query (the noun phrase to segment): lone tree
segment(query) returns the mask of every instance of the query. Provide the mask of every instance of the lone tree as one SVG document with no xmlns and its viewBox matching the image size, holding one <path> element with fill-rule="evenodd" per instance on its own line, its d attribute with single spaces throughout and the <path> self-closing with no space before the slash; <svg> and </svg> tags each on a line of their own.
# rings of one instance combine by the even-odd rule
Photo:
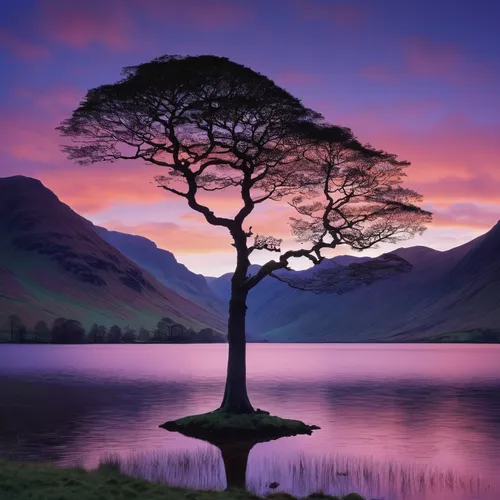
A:
<svg viewBox="0 0 500 500">
<path fill-rule="evenodd" d="M 124 68 L 121 81 L 89 90 L 77 109 L 58 128 L 61 134 L 72 139 L 73 143 L 62 148 L 68 157 L 83 165 L 121 160 L 140 160 L 166 169 L 166 175 L 156 177 L 157 185 L 172 194 L 185 199 L 191 209 L 202 214 L 209 224 L 226 228 L 231 235 L 236 252 L 237 262 L 231 284 L 228 327 L 229 352 L 226 385 L 220 410 L 238 414 L 254 412 L 246 390 L 245 321 L 247 295 L 265 277 L 281 269 L 288 269 L 293 258 L 308 258 L 314 265 L 322 262 L 322 250 L 344 245 L 360 251 L 382 242 L 393 242 L 411 237 L 423 231 L 431 215 L 415 205 L 422 200 L 419 194 L 401 185 L 409 163 L 397 160 L 397 156 L 359 142 L 350 129 L 326 123 L 320 114 L 306 107 L 296 98 L 263 75 L 225 58 L 213 56 L 182 57 L 166 55 L 143 64 Z M 292 232 L 302 244 L 302 248 L 281 251 L 281 240 L 270 235 L 253 234 L 247 220 L 255 208 L 263 203 L 282 200 L 298 211 L 291 221 Z M 208 192 L 218 192 L 224 190 L 236 191 L 241 198 L 241 207 L 232 218 L 217 215 L 200 197 Z M 280 254 L 266 264 L 253 276 L 249 276 L 250 254 L 265 250 Z"/>
</svg>

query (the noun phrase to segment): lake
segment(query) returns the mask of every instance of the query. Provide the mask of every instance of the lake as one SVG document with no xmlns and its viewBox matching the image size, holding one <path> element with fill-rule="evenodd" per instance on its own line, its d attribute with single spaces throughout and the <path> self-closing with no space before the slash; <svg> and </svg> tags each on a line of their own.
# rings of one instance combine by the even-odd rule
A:
<svg viewBox="0 0 500 500">
<path fill-rule="evenodd" d="M 317 491 L 336 494 L 357 491 L 371 499 L 400 500 L 416 499 L 463 500 L 497 500 L 500 496 L 498 476 L 500 469 L 500 345 L 252 344 L 248 346 L 248 390 L 253 405 L 283 417 L 300 419 L 322 427 L 311 436 L 299 436 L 255 445 L 250 451 L 246 476 L 247 487 L 258 493 L 268 493 L 271 481 L 280 482 L 279 490 L 302 496 Z M 14 459 L 54 461 L 59 464 L 96 467 L 102 457 L 111 454 L 121 457 L 123 469 L 130 473 L 178 485 L 205 488 L 224 488 L 226 479 L 220 451 L 211 445 L 157 428 L 164 421 L 214 409 L 221 403 L 228 345 L 147 345 L 0 345 L 0 454 Z"/>
</svg>

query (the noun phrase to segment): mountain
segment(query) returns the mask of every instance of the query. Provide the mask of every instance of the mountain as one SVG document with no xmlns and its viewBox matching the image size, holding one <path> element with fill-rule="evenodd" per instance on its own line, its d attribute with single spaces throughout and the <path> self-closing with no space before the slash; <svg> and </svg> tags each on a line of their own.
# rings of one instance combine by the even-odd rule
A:
<svg viewBox="0 0 500 500">
<path fill-rule="evenodd" d="M 167 316 L 178 322 L 198 329 L 209 326 L 220 331 L 225 331 L 225 318 L 213 310 L 194 303 L 158 281 L 102 238 L 91 223 L 77 214 L 39 181 L 28 177 L 17 176 L 0 179 L 0 315 L 19 314 L 27 325 L 31 325 L 38 320 L 52 321 L 56 316 L 77 319 L 87 326 L 94 322 L 110 325 L 114 323 L 151 327 L 162 317 Z"/>
<path fill-rule="evenodd" d="M 151 327 L 164 315 L 197 329 L 208 326 L 224 332 L 226 327 L 226 308 L 232 273 L 216 278 L 207 278 L 193 273 L 176 261 L 174 255 L 142 237 L 115 232 L 97 227 L 71 210 L 37 180 L 20 176 L 0 179 L 0 324 L 5 323 L 8 314 L 17 313 L 29 325 L 40 319 L 50 322 L 60 316 L 77 319 L 87 326 L 94 322 L 110 325 L 114 323 Z M 248 332 L 251 340 L 328 342 L 333 341 L 401 341 L 471 339 L 491 339 L 500 336 L 500 222 L 486 234 L 468 243 L 444 252 L 420 246 L 398 249 L 392 252 L 403 272 L 384 274 L 384 256 L 374 259 L 364 257 L 340 256 L 323 261 L 321 265 L 302 271 L 279 271 L 279 277 L 326 293 L 314 293 L 297 290 L 274 278 L 266 277 L 249 295 Z M 355 282 L 359 268 L 381 270 L 383 279 L 359 287 Z M 260 266 L 250 266 L 249 275 L 258 272 Z"/>
<path fill-rule="evenodd" d="M 220 276 L 221 277 L 205 277 L 207 283 L 213 292 L 226 303 L 229 301 L 231 286 L 231 280 L 233 273 L 230 272 Z M 257 273 L 261 266 L 257 265 L 251 265 L 248 269 L 248 274 L 253 275 Z"/>
<path fill-rule="evenodd" d="M 500 325 L 500 223 L 486 234 L 462 246 L 443 252 L 424 247 L 401 248 L 392 252 L 413 265 L 412 270 L 338 296 L 328 293 L 318 294 L 292 289 L 287 285 L 269 276 L 249 293 L 248 323 L 252 332 L 257 332 L 257 338 L 273 341 L 409 341 L 458 336 L 468 332 L 496 332 Z M 336 257 L 318 268 L 294 273 L 306 275 L 310 279 L 323 280 L 332 267 L 352 264 L 351 260 Z M 208 282 L 216 292 L 227 295 L 231 274 Z"/>
<path fill-rule="evenodd" d="M 224 316 L 227 310 L 227 301 L 222 300 L 210 287 L 202 275 L 193 273 L 185 266 L 179 263 L 171 252 L 158 248 L 156 244 L 150 240 L 141 236 L 112 231 L 96 226 L 95 229 L 102 238 L 117 249 L 124 255 L 150 274 L 167 287 L 175 291 L 189 300 Z"/>
<path fill-rule="evenodd" d="M 328 259 L 324 259 L 319 265 L 311 267 L 302 271 L 294 272 L 294 276 L 298 277 L 302 279 L 311 277 L 316 274 L 321 273 L 321 271 L 335 269 L 355 263 L 362 263 L 371 260 L 369 257 L 361 257 L 346 255 L 342 255 Z M 230 296 L 231 283 L 232 273 L 226 273 L 218 277 L 206 277 L 206 281 L 213 291 L 218 297 L 222 298 L 227 302 Z M 275 293 L 276 290 L 289 287 L 283 287 L 279 281 L 270 278 L 265 280 L 266 286 L 271 288 L 271 294 Z M 261 265 L 251 264 L 248 270 L 248 275 L 255 275 L 260 269 Z M 287 271 L 278 271 L 278 275 L 288 276 Z M 262 281 L 259 285 L 258 294 L 264 290 Z M 272 285 L 274 284 L 278 285 L 278 288 Z"/>
<path fill-rule="evenodd" d="M 351 255 L 339 255 L 330 259 L 325 259 L 320 264 L 301 271 L 295 271 L 292 276 L 302 279 L 309 279 L 323 271 L 328 271 L 352 264 L 361 263 L 371 260 L 369 257 L 358 257 Z M 216 295 L 227 302 L 231 293 L 231 279 L 234 273 L 226 273 L 218 277 L 206 277 L 207 283 Z M 268 294 L 272 295 L 280 290 L 288 288 L 278 281 L 269 277 L 259 284 L 257 290 L 260 295 L 264 296 L 264 290 L 269 289 Z M 252 263 L 248 269 L 249 276 L 257 274 L 261 266 Z M 286 277 L 290 275 L 285 271 L 278 271 L 278 275 Z"/>
</svg>

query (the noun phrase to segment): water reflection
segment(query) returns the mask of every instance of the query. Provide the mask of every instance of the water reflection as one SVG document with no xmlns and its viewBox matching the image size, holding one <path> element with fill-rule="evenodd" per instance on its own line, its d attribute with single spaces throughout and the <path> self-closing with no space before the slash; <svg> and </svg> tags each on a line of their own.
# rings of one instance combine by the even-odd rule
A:
<svg viewBox="0 0 500 500">
<path fill-rule="evenodd" d="M 294 458 L 271 455 L 262 460 L 249 460 L 249 455 L 254 445 L 249 443 L 226 443 L 222 446 L 205 446 L 193 452 L 170 452 L 160 451 L 134 454 L 124 457 L 110 457 L 112 465 L 119 464 L 121 472 L 153 481 L 177 486 L 204 489 L 245 488 L 260 496 L 271 493 L 270 485 L 276 486 L 276 491 L 291 492 L 300 497 L 320 492 L 333 495 L 345 495 L 356 490 L 368 498 L 383 498 L 387 500 L 410 499 L 438 499 L 485 498 L 492 493 L 491 486 L 476 476 L 459 474 L 451 470 L 444 470 L 428 465 L 404 466 L 395 462 L 382 462 L 367 458 L 336 456 L 310 457 L 301 454 Z"/>
<path fill-rule="evenodd" d="M 500 466 L 500 349 L 496 346 L 452 346 L 378 346 L 374 348 L 362 346 L 304 346 L 253 346 L 249 347 L 249 393 L 255 405 L 283 417 L 300 419 L 320 426 L 321 430 L 309 435 L 256 444 L 249 452 L 246 481 L 249 487 L 262 491 L 268 483 L 275 481 L 292 493 L 301 494 L 310 486 L 312 490 L 344 485 L 358 491 L 364 484 L 352 483 L 358 475 L 324 477 L 318 463 L 341 460 L 338 471 L 347 463 L 364 478 L 363 466 L 374 462 L 371 484 L 390 488 L 388 463 L 416 473 L 399 474 L 397 491 L 401 494 L 401 483 L 418 485 L 424 467 L 426 490 L 432 494 L 432 484 L 444 484 L 446 476 L 432 475 L 429 470 L 453 470 L 453 486 L 463 492 L 452 499 L 498 500 L 498 472 Z M 219 405 L 224 383 L 225 346 L 208 346 L 208 350 L 190 346 L 114 346 L 112 351 L 106 346 L 27 346 L 0 347 L 0 454 L 23 460 L 51 460 L 65 466 L 79 461 L 88 468 L 96 467 L 104 453 L 116 453 L 123 457 L 153 454 L 163 457 L 168 453 L 193 454 L 214 449 L 222 468 L 222 453 L 210 445 L 159 429 L 158 424 L 190 414 L 210 411 Z M 497 493 L 466 493 L 460 484 L 471 482 L 466 478 L 479 476 L 482 484 L 492 484 Z M 372 497 L 390 498 L 389 493 L 374 487 Z M 298 472 L 307 464 L 312 472 L 305 477 Z"/>
</svg>

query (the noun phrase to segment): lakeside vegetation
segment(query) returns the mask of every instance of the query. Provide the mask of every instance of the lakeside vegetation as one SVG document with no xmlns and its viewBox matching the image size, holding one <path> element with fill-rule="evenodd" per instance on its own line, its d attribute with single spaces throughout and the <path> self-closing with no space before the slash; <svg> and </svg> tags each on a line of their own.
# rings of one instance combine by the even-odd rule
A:
<svg viewBox="0 0 500 500">
<path fill-rule="evenodd" d="M 151 482 L 122 474 L 115 469 L 112 464 L 103 463 L 96 471 L 87 471 L 82 468 L 60 468 L 47 464 L 29 464 L 25 463 L 0 461 L 0 499 L 5 500 L 26 500 L 30 499 L 45 500 L 121 500 L 125 499 L 134 500 L 163 500 L 167 498 L 171 500 L 252 500 L 260 498 L 248 491 L 240 490 L 212 491 L 205 491 L 171 487 L 160 483 Z M 318 493 L 307 498 L 322 498 L 332 500 L 365 500 L 360 495 L 352 493 L 342 497 L 334 497 Z M 273 493 L 265 498 L 277 500 L 294 500 L 294 496 L 284 493 Z"/>
<path fill-rule="evenodd" d="M 107 343 L 113 344 L 126 343 L 207 343 L 226 342 L 226 337 L 221 333 L 210 328 L 205 328 L 199 331 L 189 328 L 166 317 L 162 318 L 157 324 L 156 328 L 152 331 L 142 327 L 137 331 L 129 325 L 120 326 L 115 324 L 108 329 L 103 325 L 95 324 L 87 331 L 78 320 L 63 318 L 56 318 L 50 328 L 45 321 L 38 321 L 32 328 L 28 328 L 17 314 L 10 314 L 5 322 L 0 321 L 0 342 L 25 343 L 83 344 L 88 343 L 102 344 Z"/>
<path fill-rule="evenodd" d="M 368 456 L 362 457 L 333 454 L 313 456 L 302 453 L 292 456 L 272 453 L 244 464 L 245 472 L 243 477 L 246 489 L 257 496 L 264 497 L 272 491 L 270 484 L 274 483 L 278 485 L 274 492 L 292 491 L 299 498 L 314 497 L 314 492 L 322 492 L 326 495 L 345 495 L 350 492 L 359 492 L 369 499 L 393 499 L 429 497 L 436 498 L 444 497 L 449 498 L 450 493 L 461 499 L 464 495 L 474 498 L 488 498 L 492 490 L 491 485 L 478 476 L 440 468 L 431 464 L 403 463 L 392 460 L 378 460 Z M 129 476 L 143 478 L 153 482 L 194 489 L 221 490 L 226 487 L 229 468 L 241 458 L 241 448 L 226 449 L 212 446 L 195 450 L 162 450 L 134 452 L 127 455 L 109 454 L 101 458 L 101 465 Z"/>
</svg>

